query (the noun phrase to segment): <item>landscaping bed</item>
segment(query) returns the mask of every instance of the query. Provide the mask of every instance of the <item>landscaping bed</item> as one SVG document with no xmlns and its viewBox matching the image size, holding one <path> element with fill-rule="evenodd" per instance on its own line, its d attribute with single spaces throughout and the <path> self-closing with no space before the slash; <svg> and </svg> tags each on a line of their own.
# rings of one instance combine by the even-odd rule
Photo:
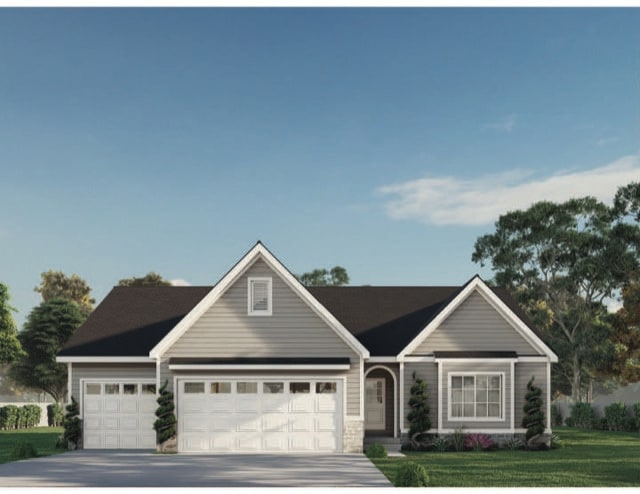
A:
<svg viewBox="0 0 640 494">
<path fill-rule="evenodd" d="M 508 450 L 452 452 L 405 452 L 405 457 L 371 458 L 372 462 L 394 483 L 400 465 L 406 462 L 414 462 L 425 466 L 429 476 L 429 485 L 435 487 L 640 487 L 640 433 L 631 433 L 581 430 L 558 426 L 554 431 L 561 439 L 563 448 L 544 451 Z"/>
</svg>

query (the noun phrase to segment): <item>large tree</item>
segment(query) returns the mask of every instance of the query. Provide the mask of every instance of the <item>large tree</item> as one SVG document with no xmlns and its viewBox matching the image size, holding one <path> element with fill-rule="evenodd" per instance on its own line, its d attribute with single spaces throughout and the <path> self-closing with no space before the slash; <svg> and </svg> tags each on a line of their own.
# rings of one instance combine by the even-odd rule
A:
<svg viewBox="0 0 640 494">
<path fill-rule="evenodd" d="M 17 310 L 9 304 L 10 297 L 8 287 L 0 282 L 0 365 L 5 364 L 10 364 L 19 358 L 22 353 L 20 342 L 19 343 L 17 328 L 12 313 Z"/>
<path fill-rule="evenodd" d="M 640 382 L 640 282 L 632 281 L 622 291 L 623 306 L 614 316 L 612 339 L 614 346 L 614 356 L 611 368 L 611 374 L 616 377 L 623 383 Z"/>
<path fill-rule="evenodd" d="M 44 303 L 56 299 L 63 299 L 75 302 L 86 316 L 92 312 L 95 299 L 91 298 L 91 288 L 85 280 L 76 274 L 68 276 L 61 271 L 57 271 L 49 270 L 41 274 L 41 284 L 33 289 L 41 294 Z"/>
<path fill-rule="evenodd" d="M 171 282 L 163 278 L 160 274 L 154 272 L 150 272 L 142 277 L 138 277 L 124 278 L 119 280 L 118 286 L 170 286 Z"/>
<path fill-rule="evenodd" d="M 296 276 L 301 283 L 306 286 L 340 286 L 348 284 L 350 280 L 346 269 L 340 266 L 335 266 L 329 270 L 323 268 L 321 269 L 314 269 L 313 271 L 305 273 Z"/>
<path fill-rule="evenodd" d="M 11 377 L 17 382 L 27 387 L 39 389 L 51 395 L 56 402 L 62 402 L 65 396 L 67 384 L 67 369 L 65 364 L 56 363 L 55 357 L 65 343 L 86 318 L 86 315 L 75 302 L 63 299 L 54 299 L 43 303 L 33 309 L 29 315 L 23 329 L 19 334 L 19 340 L 26 355 L 12 365 L 10 372 Z"/>
<path fill-rule="evenodd" d="M 617 209 L 610 207 L 592 197 L 569 200 L 560 204 L 545 201 L 534 204 L 527 210 L 510 212 L 501 216 L 495 225 L 495 232 L 477 238 L 471 260 L 484 265 L 489 262 L 495 273 L 495 283 L 509 288 L 539 326 L 546 332 L 547 340 L 559 355 L 561 365 L 553 367 L 556 379 L 564 373 L 574 399 L 581 400 L 581 390 L 589 372 L 602 363 L 603 356 L 609 356 L 612 352 L 608 334 L 610 329 L 605 318 L 605 304 L 638 268 L 638 250 L 640 227 Z"/>
</svg>

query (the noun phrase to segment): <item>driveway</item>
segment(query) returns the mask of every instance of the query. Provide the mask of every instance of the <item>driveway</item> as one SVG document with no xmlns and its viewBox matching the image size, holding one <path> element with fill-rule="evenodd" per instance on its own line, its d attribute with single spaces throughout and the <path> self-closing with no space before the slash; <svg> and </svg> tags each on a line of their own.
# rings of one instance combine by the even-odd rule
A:
<svg viewBox="0 0 640 494">
<path fill-rule="evenodd" d="M 81 450 L 58 455 L 4 464 L 0 464 L 0 486 L 5 487 L 377 487 L 392 487 L 391 482 L 363 455 L 350 454 L 336 455 L 164 455 L 135 451 L 101 451 Z"/>
</svg>

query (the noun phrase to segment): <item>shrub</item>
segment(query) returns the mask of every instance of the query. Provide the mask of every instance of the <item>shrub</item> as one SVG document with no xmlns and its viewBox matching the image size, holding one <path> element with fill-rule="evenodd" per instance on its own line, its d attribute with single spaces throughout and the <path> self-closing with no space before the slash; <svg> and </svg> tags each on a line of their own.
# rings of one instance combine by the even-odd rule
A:
<svg viewBox="0 0 640 494">
<path fill-rule="evenodd" d="M 61 435 L 57 437 L 55 444 L 55 449 L 68 449 L 68 441 L 64 439 L 64 434 Z"/>
<path fill-rule="evenodd" d="M 167 379 L 159 391 L 159 395 L 157 400 L 158 406 L 155 413 L 157 420 L 154 422 L 153 427 L 156 432 L 157 440 L 157 444 L 160 445 L 160 450 L 163 451 L 162 444 L 176 436 L 176 418 L 174 412 L 174 400 L 173 393 L 167 390 L 168 382 Z"/>
<path fill-rule="evenodd" d="M 10 460 L 18 460 L 31 458 L 39 456 L 35 447 L 31 443 L 24 441 L 20 441 L 15 443 L 10 453 Z"/>
<path fill-rule="evenodd" d="M 19 408 L 14 405 L 7 405 L 7 406 L 0 408 L 0 428 L 7 430 L 16 429 L 18 426 Z"/>
<path fill-rule="evenodd" d="M 421 465 L 414 462 L 403 462 L 397 470 L 394 485 L 397 487 L 427 487 L 429 482 L 429 477 L 425 468 Z"/>
<path fill-rule="evenodd" d="M 373 443 L 367 448 L 366 453 L 367 458 L 385 458 L 388 456 L 386 448 L 382 444 L 378 443 Z"/>
<path fill-rule="evenodd" d="M 66 414 L 64 420 L 64 430 L 63 439 L 68 442 L 69 449 L 75 449 L 79 446 L 79 442 L 81 437 L 81 428 L 79 416 L 79 409 L 78 404 L 75 399 L 71 396 L 71 403 L 66 406 Z"/>
<path fill-rule="evenodd" d="M 463 431 L 463 427 L 457 427 L 454 432 L 451 436 L 451 443 L 453 448 L 455 452 L 460 452 L 464 450 L 465 435 Z"/>
<path fill-rule="evenodd" d="M 552 404 L 550 408 L 551 418 L 551 422 L 552 426 L 562 426 L 563 424 L 563 418 L 562 413 L 560 409 L 557 404 Z"/>
<path fill-rule="evenodd" d="M 518 436 L 514 436 L 504 443 L 504 448 L 508 450 L 519 450 L 524 449 L 524 443 L 521 438 L 517 437 Z"/>
<path fill-rule="evenodd" d="M 440 452 L 447 452 L 450 447 L 450 443 L 449 439 L 445 436 L 440 436 L 434 441 L 433 446 L 434 450 Z"/>
<path fill-rule="evenodd" d="M 604 418 L 606 419 L 607 429 L 611 431 L 624 431 L 628 425 L 627 416 L 627 408 L 624 402 L 619 402 L 608 405 L 604 409 Z"/>
<path fill-rule="evenodd" d="M 543 401 L 541 397 L 543 391 L 534 384 L 534 377 L 531 377 L 527 385 L 527 391 L 525 395 L 525 404 L 523 408 L 525 415 L 522 420 L 522 427 L 528 429 L 525 434 L 528 445 L 532 446 L 532 443 L 544 433 L 545 427 L 545 417 L 542 409 Z"/>
<path fill-rule="evenodd" d="M 42 410 L 40 406 L 32 404 L 28 404 L 23 407 L 24 411 L 25 418 L 24 423 L 24 427 L 31 428 L 35 427 L 39 425 L 42 412 Z"/>
<path fill-rule="evenodd" d="M 552 434 L 550 438 L 550 443 L 549 445 L 550 449 L 558 449 L 563 447 L 563 444 L 560 438 L 557 434 Z"/>
<path fill-rule="evenodd" d="M 495 446 L 495 442 L 491 438 L 491 437 L 485 434 L 474 433 L 467 435 L 464 441 L 464 447 L 471 450 L 478 451 L 489 450 Z"/>
<path fill-rule="evenodd" d="M 593 423 L 595 418 L 595 414 L 593 408 L 589 403 L 583 402 L 577 402 L 571 406 L 571 420 L 572 426 L 579 428 L 585 429 L 589 429 L 593 427 Z"/>
<path fill-rule="evenodd" d="M 64 410 L 62 405 L 58 403 L 54 403 L 47 406 L 47 418 L 49 427 L 55 427 L 63 425 L 64 415 Z"/>
<path fill-rule="evenodd" d="M 427 383 L 423 380 L 419 378 L 415 370 L 412 375 L 413 379 L 413 383 L 410 390 L 409 408 L 412 410 L 408 413 L 407 418 L 410 424 L 409 437 L 414 447 L 418 447 L 417 441 L 417 437 L 430 429 L 431 425 L 429 414 Z"/>
<path fill-rule="evenodd" d="M 640 431 L 640 403 L 634 403 L 632 407 L 633 412 L 634 426 L 634 427 L 636 431 Z"/>
</svg>

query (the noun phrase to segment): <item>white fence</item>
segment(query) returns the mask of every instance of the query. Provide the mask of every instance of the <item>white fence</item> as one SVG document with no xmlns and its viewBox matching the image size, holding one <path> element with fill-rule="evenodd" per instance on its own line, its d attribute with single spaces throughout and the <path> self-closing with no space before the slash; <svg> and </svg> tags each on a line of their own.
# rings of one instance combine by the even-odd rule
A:
<svg viewBox="0 0 640 494">
<path fill-rule="evenodd" d="M 0 402 L 0 408 L 9 405 L 13 405 L 19 407 L 26 405 L 36 405 L 41 408 L 41 412 L 40 421 L 38 426 L 48 426 L 47 407 L 50 403 L 36 403 L 14 402 Z"/>
</svg>

